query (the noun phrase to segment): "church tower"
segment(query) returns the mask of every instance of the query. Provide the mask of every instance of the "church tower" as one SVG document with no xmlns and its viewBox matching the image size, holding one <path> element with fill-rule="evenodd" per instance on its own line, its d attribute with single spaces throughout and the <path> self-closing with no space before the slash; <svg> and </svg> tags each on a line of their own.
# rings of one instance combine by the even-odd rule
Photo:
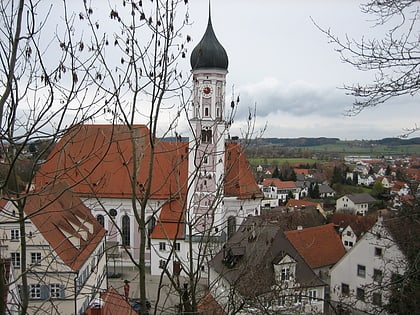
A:
<svg viewBox="0 0 420 315">
<path fill-rule="evenodd" d="M 189 175 L 188 216 L 187 220 L 194 223 L 194 228 L 193 234 L 206 232 L 217 233 L 221 231 L 223 222 L 223 203 L 225 147 L 225 137 L 227 126 L 225 119 L 226 76 L 228 72 L 228 57 L 225 50 L 216 37 L 212 26 L 210 12 L 207 27 L 204 35 L 192 52 L 190 59 L 193 79 L 193 91 L 190 122 L 193 133 L 193 138 L 190 142 Z"/>
</svg>

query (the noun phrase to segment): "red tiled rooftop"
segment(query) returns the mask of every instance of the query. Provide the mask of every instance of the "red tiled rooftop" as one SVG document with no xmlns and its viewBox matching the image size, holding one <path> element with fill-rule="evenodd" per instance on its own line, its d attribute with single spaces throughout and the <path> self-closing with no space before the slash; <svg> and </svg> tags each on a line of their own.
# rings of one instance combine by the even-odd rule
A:
<svg viewBox="0 0 420 315">
<path fill-rule="evenodd" d="M 298 199 L 300 200 L 293 199 L 289 199 L 286 205 L 286 207 L 296 207 L 298 208 L 310 206 L 317 206 L 318 204 L 317 202 L 309 201 L 310 200 Z"/>
<path fill-rule="evenodd" d="M 283 181 L 278 178 L 267 178 L 263 180 L 262 185 L 266 187 L 267 186 L 274 186 L 281 189 L 285 189 L 290 188 L 288 189 L 293 189 L 297 187 L 295 182 L 293 181 Z"/>
<path fill-rule="evenodd" d="M 126 300 L 123 296 L 122 296 L 111 286 L 106 292 L 102 294 L 100 300 L 98 300 L 98 304 L 102 304 L 99 315 L 115 315 L 119 314 L 130 315 L 138 315 L 137 313 Z M 86 315 L 94 315 L 98 314 L 97 309 L 93 308 L 94 307 L 90 307 L 85 311 Z"/>
<path fill-rule="evenodd" d="M 212 293 L 209 293 L 199 302 L 198 307 L 198 314 L 201 315 L 226 315 L 226 314 L 222 308 L 217 302 L 211 294 Z"/>
<path fill-rule="evenodd" d="M 302 256 L 309 266 L 314 269 L 335 264 L 341 257 L 345 255 L 346 251 L 343 245 L 340 237 L 335 228 L 334 223 L 325 225 L 297 230 L 283 232 L 296 249 Z"/>
<path fill-rule="evenodd" d="M 240 199 L 255 198 L 259 198 L 263 196 L 262 192 L 256 183 L 250 165 L 247 160 L 242 148 L 239 143 L 226 143 L 225 162 L 225 174 L 226 178 L 225 180 L 224 195 L 229 197 L 234 195 Z"/>
<path fill-rule="evenodd" d="M 370 230 L 372 226 L 376 223 L 377 219 L 377 214 L 372 214 L 365 216 L 361 216 L 350 214 L 339 212 L 335 212 L 331 218 L 330 222 L 344 229 L 348 226 L 350 226 L 355 234 L 359 237 L 364 233 Z"/>
<path fill-rule="evenodd" d="M 25 208 L 25 213 L 53 249 L 68 267 L 75 271 L 79 269 L 84 262 L 89 258 L 105 236 L 106 231 L 97 221 L 82 201 L 71 192 L 67 184 L 63 183 L 56 183 L 55 185 L 27 197 Z M 75 246 L 70 239 L 72 236 L 80 242 L 80 247 Z"/>
<path fill-rule="evenodd" d="M 36 187 L 42 187 L 58 179 L 64 180 L 73 186 L 76 193 L 86 195 L 94 195 L 98 197 L 120 197 L 129 196 L 132 190 L 131 183 L 133 168 L 133 155 L 130 137 L 130 130 L 125 125 L 80 125 L 72 128 L 55 146 L 46 163 L 42 165 L 37 174 L 35 181 Z M 132 130 L 135 136 L 139 167 L 136 176 L 138 180 L 136 186 L 138 195 L 143 194 L 148 180 L 152 179 L 151 188 L 151 198 L 160 198 L 165 199 L 172 195 L 186 190 L 188 143 L 182 142 L 157 142 L 155 148 L 155 157 L 152 172 L 153 176 L 148 177 L 151 151 L 149 139 L 149 130 L 143 125 L 135 125 Z"/>
<path fill-rule="evenodd" d="M 158 219 L 151 235 L 151 238 L 158 239 L 180 239 L 184 237 L 184 219 L 183 210 L 185 207 L 181 200 L 175 200 L 170 202 L 169 202 L 163 206 Z"/>
</svg>

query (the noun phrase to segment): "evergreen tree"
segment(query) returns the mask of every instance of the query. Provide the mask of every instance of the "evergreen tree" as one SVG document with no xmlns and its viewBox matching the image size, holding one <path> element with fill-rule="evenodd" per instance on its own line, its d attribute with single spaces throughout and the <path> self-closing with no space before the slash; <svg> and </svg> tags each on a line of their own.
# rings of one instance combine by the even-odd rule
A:
<svg viewBox="0 0 420 315">
<path fill-rule="evenodd" d="M 280 171 L 278 167 L 279 166 L 276 166 L 272 174 L 272 178 L 280 178 Z"/>
</svg>

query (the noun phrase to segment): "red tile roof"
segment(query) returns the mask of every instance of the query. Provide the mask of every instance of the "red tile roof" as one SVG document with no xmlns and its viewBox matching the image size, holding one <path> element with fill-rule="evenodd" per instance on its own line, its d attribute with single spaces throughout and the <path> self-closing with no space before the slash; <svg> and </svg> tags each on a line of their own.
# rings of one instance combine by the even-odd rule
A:
<svg viewBox="0 0 420 315">
<path fill-rule="evenodd" d="M 343 245 L 340 237 L 335 228 L 334 223 L 321 226 L 314 227 L 298 230 L 288 231 L 284 232 L 286 236 L 296 249 L 302 256 L 309 266 L 314 269 L 335 264 L 341 257 L 345 255 L 346 251 Z"/>
<path fill-rule="evenodd" d="M 68 185 L 62 182 L 54 185 L 27 197 L 25 208 L 25 213 L 53 249 L 68 267 L 74 271 L 78 270 L 81 266 L 92 254 L 104 237 L 106 232 L 104 228 L 100 225 L 80 199 L 73 194 Z M 71 241 L 73 240 L 79 242 L 80 246 Z"/>
<path fill-rule="evenodd" d="M 330 222 L 343 229 L 350 226 L 358 238 L 364 233 L 368 232 L 371 228 L 377 221 L 377 214 L 373 214 L 362 216 L 344 213 L 339 212 L 335 212 L 331 218 Z"/>
<path fill-rule="evenodd" d="M 162 208 L 159 218 L 156 223 L 155 227 L 151 235 L 151 238 L 158 239 L 182 239 L 184 236 L 184 213 L 185 205 L 179 200 L 173 200 L 173 201 L 166 203 Z"/>
<path fill-rule="evenodd" d="M 56 145 L 45 164 L 43 164 L 37 174 L 35 182 L 36 187 L 42 187 L 58 179 L 66 181 L 73 186 L 76 193 L 86 195 L 93 195 L 99 197 L 130 198 L 132 189 L 131 182 L 133 167 L 133 155 L 130 137 L 130 131 L 126 125 L 80 125 L 72 128 Z M 149 130 L 143 125 L 135 125 L 132 130 L 135 136 L 139 167 L 137 171 L 137 195 L 143 195 L 148 180 L 152 179 L 151 188 L 151 199 L 166 199 L 186 189 L 187 173 L 188 143 L 182 142 L 157 142 L 155 148 L 155 156 L 152 173 L 154 177 L 149 177 L 151 148 L 149 138 Z"/>
<path fill-rule="evenodd" d="M 229 197 L 234 196 L 240 199 L 257 198 L 262 198 L 263 195 L 261 190 L 256 183 L 252 171 L 242 147 L 240 144 L 231 142 L 226 144 L 225 163 L 225 175 L 226 177 L 225 181 L 224 194 Z"/>
<path fill-rule="evenodd" d="M 307 200 L 301 199 L 298 200 L 294 199 L 289 199 L 286 205 L 286 207 L 295 207 L 299 208 L 311 206 L 315 206 L 315 207 L 319 205 L 319 203 Z"/>
<path fill-rule="evenodd" d="M 57 180 L 66 180 L 73 188 L 74 192 L 82 196 L 88 196 L 118 198 L 131 198 L 131 183 L 133 163 L 132 145 L 130 139 L 130 131 L 126 125 L 81 125 L 72 127 L 69 132 L 62 137 L 53 150 L 46 163 L 42 165 L 35 178 L 35 186 L 40 188 L 53 183 Z M 188 142 L 155 141 L 155 156 L 151 173 L 149 177 L 151 150 L 149 129 L 143 125 L 135 125 L 132 130 L 135 135 L 139 167 L 136 176 L 139 180 L 136 184 L 137 197 L 142 196 L 147 183 L 151 180 L 150 199 L 178 200 L 176 205 L 172 201 L 162 208 L 156 231 L 152 236 L 157 238 L 167 235 L 182 237 L 184 228 L 176 226 L 180 220 L 179 213 L 187 207 L 181 202 L 187 194 L 188 176 Z M 262 193 L 255 181 L 249 164 L 241 146 L 237 143 L 227 143 L 225 157 L 225 183 L 224 192 L 225 196 L 234 196 L 240 199 L 262 197 Z M 176 208 L 175 212 L 171 213 Z"/>
<path fill-rule="evenodd" d="M 101 197 L 117 197 L 122 198 L 130 196 L 133 161 L 130 138 L 130 132 L 126 125 L 80 125 L 72 128 L 56 145 L 45 164 L 43 164 L 37 174 L 35 181 L 36 187 L 42 187 L 58 179 L 66 181 L 73 186 L 76 193 Z M 150 134 L 148 128 L 143 125 L 135 125 L 133 129 L 136 137 L 138 160 L 139 164 L 137 176 L 140 180 L 137 184 L 138 194 L 141 195 L 148 180 L 152 180 L 151 199 L 171 199 L 177 194 L 185 195 L 187 190 L 188 162 L 188 142 L 173 142 L 157 141 L 155 148 L 155 157 L 152 172 L 153 176 L 149 177 L 151 148 L 149 138 Z M 262 197 L 262 193 L 255 181 L 249 164 L 241 146 L 237 143 L 228 143 L 226 147 L 225 170 L 226 174 L 225 189 L 225 195 L 241 198 Z"/>
<path fill-rule="evenodd" d="M 123 296 L 122 296 L 111 286 L 106 292 L 102 294 L 100 299 L 99 299 L 97 304 L 101 304 L 103 306 L 100 308 L 96 308 L 92 306 L 88 308 L 85 312 L 88 315 L 115 315 L 119 314 L 130 315 L 138 315 L 137 313 L 126 300 Z"/>
<path fill-rule="evenodd" d="M 297 187 L 295 182 L 293 181 L 283 181 L 278 178 L 267 178 L 263 180 L 262 185 L 266 187 L 267 186 L 274 186 L 281 189 L 293 189 Z"/>
<path fill-rule="evenodd" d="M 292 169 L 294 170 L 295 174 L 298 174 L 309 175 L 309 169 L 297 168 Z"/>
<path fill-rule="evenodd" d="M 226 315 L 226 313 L 213 297 L 211 293 L 209 293 L 205 295 L 205 296 L 199 303 L 197 309 L 198 307 L 198 315 Z"/>
</svg>

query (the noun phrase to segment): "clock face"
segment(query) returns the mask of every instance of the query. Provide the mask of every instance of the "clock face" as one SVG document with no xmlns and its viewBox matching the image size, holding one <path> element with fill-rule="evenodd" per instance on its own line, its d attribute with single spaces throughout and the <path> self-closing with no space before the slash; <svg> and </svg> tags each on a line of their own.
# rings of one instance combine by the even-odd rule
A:
<svg viewBox="0 0 420 315">
<path fill-rule="evenodd" d="M 202 91 L 204 96 L 208 96 L 207 97 L 211 95 L 212 91 L 212 88 L 210 86 L 207 86 L 203 87 Z"/>
</svg>

